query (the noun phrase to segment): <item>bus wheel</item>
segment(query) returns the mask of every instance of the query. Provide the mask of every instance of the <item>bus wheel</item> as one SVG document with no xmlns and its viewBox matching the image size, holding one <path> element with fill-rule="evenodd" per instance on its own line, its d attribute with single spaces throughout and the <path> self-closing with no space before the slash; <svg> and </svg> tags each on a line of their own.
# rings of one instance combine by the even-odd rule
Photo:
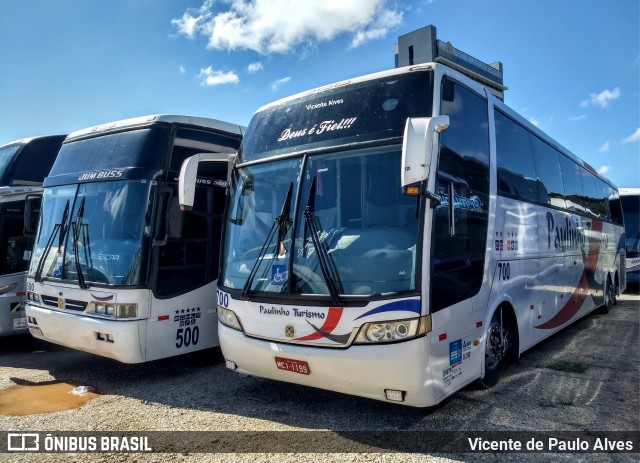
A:
<svg viewBox="0 0 640 463">
<path fill-rule="evenodd" d="M 494 386 L 499 380 L 505 368 L 510 350 L 514 347 L 512 328 L 507 317 L 503 315 L 503 309 L 499 309 L 494 313 L 487 333 L 487 337 L 485 345 L 485 373 L 484 378 L 480 379 L 479 383 L 482 387 L 487 388 Z"/>
<path fill-rule="evenodd" d="M 605 281 L 604 292 L 604 299 L 603 304 L 600 309 L 600 312 L 604 314 L 609 313 L 611 309 L 615 303 L 615 289 L 611 283 L 610 279 L 608 277 Z"/>
</svg>

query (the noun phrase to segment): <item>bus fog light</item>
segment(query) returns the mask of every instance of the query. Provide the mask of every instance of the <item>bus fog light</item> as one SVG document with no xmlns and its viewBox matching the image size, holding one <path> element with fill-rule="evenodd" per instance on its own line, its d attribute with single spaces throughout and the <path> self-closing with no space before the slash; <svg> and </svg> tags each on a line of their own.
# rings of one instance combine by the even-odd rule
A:
<svg viewBox="0 0 640 463">
<path fill-rule="evenodd" d="M 107 334 L 105 335 L 105 339 L 108 343 L 109 342 L 113 343 L 114 342 L 114 338 L 112 334 Z"/>
<path fill-rule="evenodd" d="M 399 402 L 403 402 L 406 393 L 405 391 L 397 390 L 385 389 L 385 396 L 387 400 L 392 401 Z"/>
<path fill-rule="evenodd" d="M 137 304 L 118 304 L 116 307 L 116 317 L 121 318 L 133 318 L 137 317 Z"/>
<path fill-rule="evenodd" d="M 238 330 L 242 331 L 242 327 L 235 313 L 229 309 L 223 308 L 219 306 L 217 309 L 218 317 L 219 322 L 228 327 Z"/>
<path fill-rule="evenodd" d="M 228 360 L 227 361 L 226 359 L 225 364 L 228 369 L 235 370 L 237 369 L 237 364 L 236 366 L 235 362 Z"/>
</svg>

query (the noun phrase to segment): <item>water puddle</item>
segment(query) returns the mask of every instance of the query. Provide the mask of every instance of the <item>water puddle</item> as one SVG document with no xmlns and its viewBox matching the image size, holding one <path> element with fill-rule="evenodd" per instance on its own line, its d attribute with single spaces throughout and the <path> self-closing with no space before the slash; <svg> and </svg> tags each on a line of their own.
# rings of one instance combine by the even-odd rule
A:
<svg viewBox="0 0 640 463">
<path fill-rule="evenodd" d="M 88 401 L 99 396 L 92 388 L 58 382 L 41 384 L 36 383 L 25 385 L 19 384 L 0 390 L 0 415 L 24 416 L 78 408 Z"/>
</svg>

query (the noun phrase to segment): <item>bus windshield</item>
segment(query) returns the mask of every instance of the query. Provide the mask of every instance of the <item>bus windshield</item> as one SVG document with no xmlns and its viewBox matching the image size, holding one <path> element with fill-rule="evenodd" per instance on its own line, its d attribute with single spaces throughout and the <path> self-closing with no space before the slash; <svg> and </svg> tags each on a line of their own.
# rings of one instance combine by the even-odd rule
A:
<svg viewBox="0 0 640 463">
<path fill-rule="evenodd" d="M 338 297 L 366 297 L 390 295 L 415 289 L 416 250 L 419 236 L 417 198 L 403 196 L 400 187 L 400 147 L 384 147 L 282 160 L 237 168 L 233 180 L 222 262 L 221 286 L 231 289 L 242 289 L 245 295 L 255 292 L 314 297 L 326 297 L 337 293 Z M 290 189 L 293 197 L 287 197 Z"/>
<path fill-rule="evenodd" d="M 149 182 L 136 180 L 77 184 L 46 188 L 44 193 L 40 231 L 34 249 L 29 275 L 38 278 L 56 279 L 78 283 L 91 283 L 111 285 L 144 285 L 146 278 L 147 238 L 150 228 L 150 215 L 149 200 L 151 187 Z"/>
<path fill-rule="evenodd" d="M 20 143 L 16 143 L 0 147 L 0 186 L 10 184 L 9 180 L 4 180 L 5 174 L 16 154 L 24 145 Z"/>
</svg>

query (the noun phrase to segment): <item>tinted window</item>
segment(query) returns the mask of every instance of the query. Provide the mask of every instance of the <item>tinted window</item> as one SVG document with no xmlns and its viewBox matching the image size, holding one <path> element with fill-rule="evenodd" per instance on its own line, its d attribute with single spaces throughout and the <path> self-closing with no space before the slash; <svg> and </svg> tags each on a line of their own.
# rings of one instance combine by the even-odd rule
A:
<svg viewBox="0 0 640 463">
<path fill-rule="evenodd" d="M 441 143 L 436 185 L 436 192 L 442 203 L 433 211 L 434 221 L 432 248 L 431 311 L 437 311 L 473 296 L 481 286 L 487 235 L 489 176 L 489 149 L 487 104 L 485 100 L 461 85 L 455 83 L 452 101 L 441 101 L 441 113 L 450 117 L 450 125 L 441 135 Z M 455 233 L 451 233 L 449 206 L 451 188 L 453 192 L 454 225 Z"/>
<path fill-rule="evenodd" d="M 134 167 L 161 169 L 164 163 L 167 129 L 157 126 L 152 128 L 147 128 L 123 132 L 108 134 L 92 138 L 75 141 L 63 144 L 50 173 L 51 177 L 73 173 L 77 173 L 107 169 Z"/>
<path fill-rule="evenodd" d="M 529 132 L 509 118 L 498 111 L 495 112 L 496 146 L 498 181 L 498 193 L 529 201 L 538 201 L 538 194 L 535 167 Z"/>
<path fill-rule="evenodd" d="M 0 211 L 0 275 L 10 274 L 27 270 L 29 265 L 29 259 L 24 259 L 25 255 L 25 251 L 31 251 L 33 244 L 33 236 L 23 236 L 23 213 L 24 201 L 14 202 L 4 203 Z"/>
<path fill-rule="evenodd" d="M 532 145 L 534 156 L 538 185 L 538 200 L 542 203 L 562 208 L 565 208 L 564 197 L 564 190 L 559 161 L 559 153 L 553 148 L 535 136 L 531 136 Z"/>
<path fill-rule="evenodd" d="M 32 141 L 22 150 L 18 159 L 17 165 L 13 173 L 12 185 L 41 184 L 48 174 L 55 160 L 64 137 L 53 138 L 37 139 Z"/>
<path fill-rule="evenodd" d="M 8 177 L 9 169 L 13 162 L 16 153 L 25 145 L 21 143 L 17 143 L 15 144 L 11 144 L 0 147 L 0 186 L 9 185 L 11 179 Z"/>
<path fill-rule="evenodd" d="M 630 196 L 621 196 L 622 208 L 624 215 L 624 221 L 626 240 L 626 249 L 628 257 L 637 257 L 640 253 L 640 198 L 637 194 Z"/>
<path fill-rule="evenodd" d="M 221 211 L 214 212 L 214 194 L 217 195 L 215 204 L 224 205 L 224 190 L 220 188 L 202 187 L 198 186 L 195 191 L 194 208 L 182 214 L 183 225 L 182 234 L 179 238 L 169 238 L 166 244 L 159 248 L 158 265 L 155 289 L 155 293 L 159 298 L 164 298 L 182 294 L 204 285 L 217 277 L 221 223 Z M 161 201 L 163 208 L 165 204 Z"/>
<path fill-rule="evenodd" d="M 585 169 L 581 167 L 580 172 L 583 189 L 583 202 L 587 213 L 595 217 L 599 217 L 598 210 L 598 199 L 600 195 L 597 188 L 595 176 Z"/>
<path fill-rule="evenodd" d="M 612 221 L 617 224 L 623 225 L 623 214 L 621 202 L 620 197 L 617 191 L 612 188 L 611 186 L 607 185 L 608 199 L 610 213 Z"/>
<path fill-rule="evenodd" d="M 561 171 L 564 185 L 566 206 L 568 210 L 585 212 L 584 196 L 581 178 L 580 168 L 575 162 L 563 155 L 560 155 L 559 158 Z"/>
<path fill-rule="evenodd" d="M 253 116 L 242 142 L 242 161 L 249 161 L 262 158 L 270 155 L 345 143 L 353 143 L 402 136 L 407 117 L 430 116 L 432 104 L 432 72 L 416 72 L 408 74 L 367 81 L 349 86 L 311 92 L 292 101 L 288 100 L 279 105 L 275 105 L 258 112 Z"/>
<path fill-rule="evenodd" d="M 609 195 L 608 191 L 609 187 L 602 179 L 596 178 L 596 190 L 597 195 L 595 207 L 595 211 L 599 217 L 605 220 L 611 221 L 611 217 L 608 200 Z"/>
</svg>

